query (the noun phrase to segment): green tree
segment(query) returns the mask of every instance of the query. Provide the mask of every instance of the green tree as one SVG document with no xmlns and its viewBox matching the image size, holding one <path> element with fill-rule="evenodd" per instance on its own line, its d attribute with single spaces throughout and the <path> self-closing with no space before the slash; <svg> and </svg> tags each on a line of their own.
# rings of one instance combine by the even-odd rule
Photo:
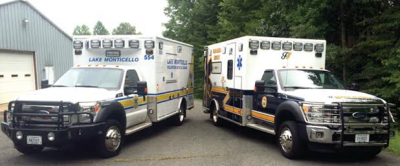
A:
<svg viewBox="0 0 400 166">
<path fill-rule="evenodd" d="M 400 0 L 348 0 L 326 1 L 299 0 L 197 0 L 168 0 L 168 6 L 165 10 L 165 14 L 171 19 L 165 24 L 166 30 L 162 33 L 166 37 L 193 44 L 197 62 L 195 73 L 196 97 L 201 96 L 203 70 L 201 57 L 204 46 L 246 35 L 323 39 L 327 41 L 326 69 L 330 70 L 346 84 L 353 82 L 360 83 L 362 90 L 396 103 L 400 105 L 400 69 L 400 49 Z"/>
<path fill-rule="evenodd" d="M 102 23 L 101 21 L 98 21 L 95 26 L 93 30 L 93 35 L 109 35 L 109 32 L 108 31 Z"/>
<path fill-rule="evenodd" d="M 203 86 L 202 82 L 204 74 L 203 71 L 203 54 L 204 46 L 213 43 L 217 41 L 218 32 L 218 28 L 216 28 L 218 20 L 217 16 L 220 9 L 219 2 L 220 4 L 220 0 L 201 0 L 197 1 L 187 0 L 168 0 L 168 7 L 164 11 L 167 16 L 171 19 L 166 23 L 164 25 L 167 29 L 163 32 L 163 36 L 180 41 L 192 44 L 194 46 L 195 64 L 195 98 L 201 98 L 203 91 Z"/>
<path fill-rule="evenodd" d="M 113 30 L 112 34 L 115 35 L 139 35 L 142 33 L 140 32 L 136 32 L 136 27 L 127 22 L 122 22 L 118 27 Z"/>
<path fill-rule="evenodd" d="M 75 29 L 74 30 L 73 35 L 91 35 L 89 27 L 84 24 L 81 26 L 77 25 Z"/>
</svg>

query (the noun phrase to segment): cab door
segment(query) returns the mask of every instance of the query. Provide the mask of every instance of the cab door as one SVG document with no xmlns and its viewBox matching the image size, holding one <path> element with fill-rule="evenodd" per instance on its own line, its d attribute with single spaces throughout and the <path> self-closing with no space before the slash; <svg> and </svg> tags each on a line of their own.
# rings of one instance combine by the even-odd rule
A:
<svg viewBox="0 0 400 166">
<path fill-rule="evenodd" d="M 128 128 L 143 122 L 146 120 L 147 112 L 147 107 L 145 98 L 136 94 L 130 94 L 122 98 L 120 102 L 124 107 L 125 108 L 127 121 L 126 126 Z M 140 80 L 136 71 L 137 70 L 127 70 L 124 81 L 124 86 L 128 86 L 135 87 L 137 86 L 137 82 L 140 81 Z"/>
<path fill-rule="evenodd" d="M 268 115 L 271 117 L 273 117 L 280 102 L 280 100 L 278 97 L 277 82 L 277 78 L 274 71 L 272 70 L 266 70 L 263 75 L 262 79 L 264 82 L 264 87 L 265 87 L 263 91 L 258 91 L 255 95 L 255 100 L 254 104 L 255 111 Z M 261 120 L 271 121 L 273 122 L 272 118 L 264 118 L 269 116 L 260 116 Z"/>
</svg>

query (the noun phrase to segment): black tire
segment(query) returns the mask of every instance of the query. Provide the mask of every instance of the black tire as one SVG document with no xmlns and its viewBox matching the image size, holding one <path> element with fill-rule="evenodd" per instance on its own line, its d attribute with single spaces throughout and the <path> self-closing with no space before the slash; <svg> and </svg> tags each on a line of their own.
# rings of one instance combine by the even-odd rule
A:
<svg viewBox="0 0 400 166">
<path fill-rule="evenodd" d="M 281 154 L 285 157 L 289 159 L 298 159 L 304 157 L 304 155 L 306 151 L 306 145 L 304 141 L 300 138 L 297 127 L 296 122 L 292 121 L 286 121 L 279 127 L 278 138 L 278 143 L 280 148 Z"/>
<path fill-rule="evenodd" d="M 172 120 L 173 125 L 177 126 L 181 126 L 183 124 L 185 117 L 186 113 L 186 109 L 184 105 L 182 104 L 181 103 L 180 109 L 179 109 L 177 114 L 175 115 L 174 116 Z"/>
<path fill-rule="evenodd" d="M 15 147 L 19 152 L 24 154 L 27 155 L 39 153 L 45 148 L 42 146 L 33 146 L 19 145 L 15 145 Z"/>
<path fill-rule="evenodd" d="M 100 158 L 108 158 L 116 156 L 119 154 L 122 148 L 124 141 L 124 137 L 125 135 L 123 126 L 118 121 L 111 119 L 112 120 L 107 120 L 105 129 L 101 135 L 97 138 L 95 144 L 96 150 Z M 109 139 L 112 138 L 114 139 Z"/>
<path fill-rule="evenodd" d="M 210 112 L 210 117 L 215 127 L 216 126 L 222 126 L 223 124 L 223 119 L 219 117 L 218 116 L 218 109 L 217 111 L 216 107 L 213 107 L 211 111 Z"/>
</svg>

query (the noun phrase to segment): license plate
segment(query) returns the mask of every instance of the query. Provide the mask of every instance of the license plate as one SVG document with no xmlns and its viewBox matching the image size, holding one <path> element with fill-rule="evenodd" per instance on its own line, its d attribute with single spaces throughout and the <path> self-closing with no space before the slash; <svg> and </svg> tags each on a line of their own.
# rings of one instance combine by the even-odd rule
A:
<svg viewBox="0 0 400 166">
<path fill-rule="evenodd" d="M 356 134 L 355 138 L 355 142 L 358 143 L 368 143 L 369 141 L 369 139 L 370 135 L 368 134 Z"/>
<path fill-rule="evenodd" d="M 42 145 L 42 137 L 40 136 L 27 136 L 27 144 L 32 145 Z"/>
</svg>

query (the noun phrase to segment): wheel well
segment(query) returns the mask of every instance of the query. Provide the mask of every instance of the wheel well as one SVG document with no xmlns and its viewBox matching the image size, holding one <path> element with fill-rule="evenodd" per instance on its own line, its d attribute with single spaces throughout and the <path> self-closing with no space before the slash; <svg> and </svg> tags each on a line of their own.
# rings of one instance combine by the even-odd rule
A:
<svg viewBox="0 0 400 166">
<path fill-rule="evenodd" d="M 118 121 L 118 123 L 119 121 L 125 130 L 126 124 L 126 114 L 125 116 L 124 112 L 115 110 L 116 111 L 112 111 L 107 118 L 108 119 L 113 119 Z"/>
<path fill-rule="evenodd" d="M 278 115 L 275 120 L 275 133 L 278 133 L 278 131 L 280 127 L 280 125 L 287 121 L 296 121 L 296 119 L 294 115 L 294 114 L 287 110 L 282 110 Z"/>
</svg>

